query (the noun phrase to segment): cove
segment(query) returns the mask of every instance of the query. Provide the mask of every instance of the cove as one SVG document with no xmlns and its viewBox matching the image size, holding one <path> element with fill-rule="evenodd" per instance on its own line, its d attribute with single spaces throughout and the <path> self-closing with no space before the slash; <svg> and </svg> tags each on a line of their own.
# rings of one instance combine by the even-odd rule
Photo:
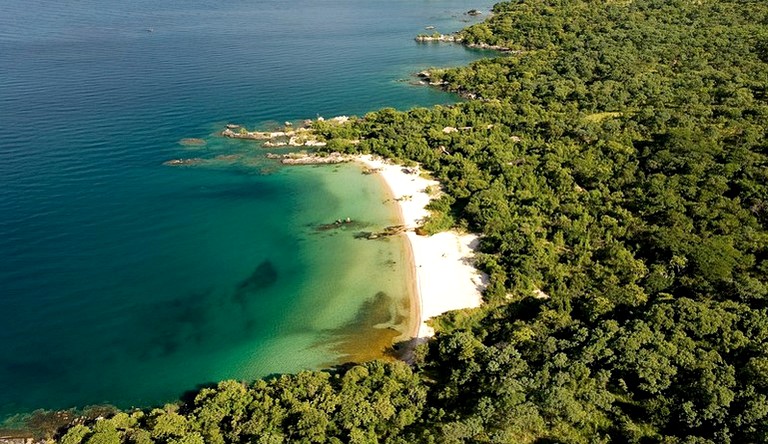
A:
<svg viewBox="0 0 768 444">
<path fill-rule="evenodd" d="M 0 415 L 103 403 L 124 407 L 153 405 L 177 399 L 184 391 L 225 378 L 247 379 L 329 365 L 348 354 L 366 355 L 367 347 L 348 340 L 375 323 L 397 325 L 404 293 L 402 247 L 394 242 L 363 244 L 346 231 L 318 232 L 316 227 L 342 217 L 373 226 L 387 225 L 395 215 L 376 179 L 363 176 L 354 166 L 282 169 L 264 159 L 262 150 L 247 142 L 225 140 L 215 135 L 227 121 L 263 128 L 287 120 L 362 113 L 386 106 L 404 108 L 454 102 L 457 98 L 433 89 L 409 85 L 413 73 L 429 67 L 464 64 L 484 54 L 457 46 L 416 44 L 412 39 L 428 25 L 448 33 L 466 25 L 468 5 L 459 1 L 253 1 L 129 2 L 85 0 L 61 5 L 40 1 L 9 0 L 0 19 L 0 235 Z M 222 158 L 221 164 L 196 169 L 170 168 L 161 164 L 170 158 L 199 155 Z M 369 336 L 371 342 L 392 340 L 384 329 Z M 204 143 L 179 143 L 186 138 L 201 139 Z M 490 2 L 470 7 L 488 10 Z"/>
</svg>

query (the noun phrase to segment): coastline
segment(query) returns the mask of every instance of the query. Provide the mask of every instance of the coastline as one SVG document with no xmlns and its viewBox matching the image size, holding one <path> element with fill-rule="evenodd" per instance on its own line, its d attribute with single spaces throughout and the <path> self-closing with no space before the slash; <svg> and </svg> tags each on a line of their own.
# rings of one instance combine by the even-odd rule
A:
<svg viewBox="0 0 768 444">
<path fill-rule="evenodd" d="M 355 161 L 376 172 L 397 204 L 402 223 L 406 228 L 410 274 L 412 285 L 411 320 L 409 337 L 419 339 L 434 336 L 434 329 L 426 323 L 429 319 L 449 311 L 480 306 L 482 302 L 482 293 L 488 278 L 470 264 L 479 239 L 476 234 L 463 234 L 452 230 L 429 236 L 418 235 L 415 230 L 430 213 L 425 207 L 432 198 L 425 190 L 429 187 L 439 190 L 439 182 L 425 178 L 404 167 L 370 155 L 354 156 Z"/>
</svg>

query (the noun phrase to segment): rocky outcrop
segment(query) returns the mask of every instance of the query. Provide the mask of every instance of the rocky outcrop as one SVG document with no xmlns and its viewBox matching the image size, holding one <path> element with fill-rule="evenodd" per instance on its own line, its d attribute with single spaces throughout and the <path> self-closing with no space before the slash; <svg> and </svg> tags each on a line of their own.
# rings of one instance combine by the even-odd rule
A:
<svg viewBox="0 0 768 444">
<path fill-rule="evenodd" d="M 202 139 L 196 138 L 182 138 L 184 139 L 180 139 L 179 144 L 183 146 L 192 147 L 199 147 L 204 146 L 206 145 L 206 141 Z"/>
<path fill-rule="evenodd" d="M 308 165 L 331 164 L 335 164 L 344 163 L 352 161 L 352 157 L 336 152 L 325 155 L 304 153 L 299 153 L 277 154 L 267 153 L 267 158 L 279 160 L 283 165 Z"/>
<path fill-rule="evenodd" d="M 382 170 L 382 168 L 364 168 L 362 172 L 362 174 L 367 175 L 375 174 L 381 172 Z"/>
<path fill-rule="evenodd" d="M 415 37 L 416 42 L 449 42 L 458 43 L 462 42 L 462 38 L 456 34 L 442 34 L 436 33 L 431 35 L 421 34 Z"/>
<path fill-rule="evenodd" d="M 31 438 L 9 437 L 0 437 L 0 444 L 43 444 L 47 442 L 53 442 L 51 441 L 42 440 Z"/>
<path fill-rule="evenodd" d="M 318 140 L 313 136 L 302 135 L 304 136 L 292 136 L 287 143 L 287 145 L 292 146 L 300 146 L 317 147 L 321 147 L 326 145 L 326 143 Z"/>
<path fill-rule="evenodd" d="M 356 233 L 354 237 L 357 239 L 363 239 L 372 240 L 377 239 L 384 238 L 397 235 L 403 233 L 407 231 L 406 225 L 393 225 L 385 228 L 384 230 L 376 232 L 369 232 L 363 231 Z"/>
<path fill-rule="evenodd" d="M 296 146 L 319 147 L 327 145 L 324 141 L 320 140 L 311 128 L 286 129 L 283 131 L 273 131 L 269 132 L 265 131 L 249 131 L 242 127 L 236 127 L 240 129 L 235 130 L 228 125 L 221 133 L 222 136 L 230 138 L 250 140 L 264 140 L 264 147 L 291 146 Z M 345 116 L 341 116 L 330 120 L 331 122 L 345 123 L 349 118 Z"/>
<path fill-rule="evenodd" d="M 509 53 L 514 54 L 519 54 L 523 52 L 519 50 L 513 50 L 507 47 L 500 45 L 491 45 L 484 43 L 473 43 L 471 44 L 466 44 L 467 47 L 476 49 L 491 50 Z"/>
<path fill-rule="evenodd" d="M 321 224 L 316 227 L 315 231 L 322 232 L 342 228 L 346 229 L 352 227 L 358 227 L 365 224 L 354 221 L 349 217 L 342 219 L 338 219 L 332 223 Z"/>
<path fill-rule="evenodd" d="M 10 437 L 0 436 L 0 444 L 41 444 L 52 443 L 53 441 L 43 439 L 39 439 L 30 437 Z"/>
<path fill-rule="evenodd" d="M 433 74 L 429 71 L 425 70 L 417 73 L 417 77 L 419 77 L 423 82 L 428 84 L 432 86 L 443 86 L 449 83 L 445 81 L 437 81 L 433 79 Z"/>
<path fill-rule="evenodd" d="M 294 135 L 294 131 L 285 132 L 283 131 L 270 132 L 248 131 L 241 127 L 240 126 L 238 131 L 234 131 L 229 125 L 226 129 L 222 131 L 221 135 L 225 137 L 231 138 L 255 140 L 267 140 L 282 137 L 286 137 Z"/>
<path fill-rule="evenodd" d="M 169 160 L 163 163 L 163 165 L 170 166 L 190 166 L 197 165 L 205 161 L 201 158 L 187 158 L 185 159 L 175 159 Z"/>
<path fill-rule="evenodd" d="M 461 43 L 470 48 L 476 49 L 491 50 L 516 54 L 522 53 L 522 51 L 517 50 L 513 50 L 507 47 L 500 45 L 492 45 L 484 43 L 466 43 L 459 34 L 436 34 L 431 35 L 421 34 L 415 37 L 416 42 L 438 42 Z"/>
</svg>

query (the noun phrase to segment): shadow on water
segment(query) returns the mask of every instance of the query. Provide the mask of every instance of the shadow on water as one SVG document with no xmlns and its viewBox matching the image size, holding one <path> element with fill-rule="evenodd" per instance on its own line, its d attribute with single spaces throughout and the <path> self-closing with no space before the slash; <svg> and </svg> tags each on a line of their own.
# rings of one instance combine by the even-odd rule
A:
<svg viewBox="0 0 768 444">
<path fill-rule="evenodd" d="M 211 321 L 210 306 L 213 296 L 213 289 L 201 291 L 194 291 L 167 301 L 160 301 L 148 307 L 141 317 L 140 324 L 144 327 L 139 331 L 144 331 L 146 335 L 146 341 L 131 342 L 131 349 L 140 359 L 157 358 L 167 358 L 179 352 L 182 347 L 189 346 L 202 347 L 207 339 L 206 332 Z"/>
<path fill-rule="evenodd" d="M 203 350 L 215 349 L 223 342 L 232 343 L 250 340 L 261 324 L 258 311 L 250 309 L 263 301 L 259 298 L 278 281 L 279 273 L 271 260 L 265 260 L 256 266 L 252 273 L 238 283 L 232 291 L 218 292 L 211 289 L 193 291 L 166 301 L 159 301 L 150 305 L 139 314 L 139 337 L 135 333 L 124 343 L 129 354 L 140 359 L 166 359 L 190 349 Z"/>
<path fill-rule="evenodd" d="M 38 381 L 65 380 L 68 374 L 67 369 L 72 367 L 68 364 L 63 366 L 61 359 L 57 359 L 55 363 L 48 359 L 30 359 L 26 357 L 14 356 L 12 361 L 0 362 L 0 372 L 10 375 L 3 380 L 12 380 L 21 383 L 34 383 Z"/>
<path fill-rule="evenodd" d="M 252 301 L 252 297 L 264 290 L 274 285 L 278 279 L 278 274 L 277 270 L 272 262 L 268 260 L 263 260 L 255 269 L 249 277 L 240 282 L 237 286 L 233 296 L 233 301 L 241 305 L 245 305 Z"/>
</svg>

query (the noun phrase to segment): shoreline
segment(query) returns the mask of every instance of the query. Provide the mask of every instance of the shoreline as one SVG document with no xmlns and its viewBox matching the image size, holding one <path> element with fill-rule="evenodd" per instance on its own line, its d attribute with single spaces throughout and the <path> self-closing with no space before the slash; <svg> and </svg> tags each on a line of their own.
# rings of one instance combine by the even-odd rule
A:
<svg viewBox="0 0 768 444">
<path fill-rule="evenodd" d="M 434 329 L 426 323 L 429 319 L 449 311 L 480 306 L 482 302 L 482 292 L 487 282 L 487 277 L 470 264 L 479 239 L 477 234 L 463 234 L 452 230 L 429 236 L 420 236 L 414 231 L 430 213 L 425 207 L 433 197 L 425 191 L 428 187 L 439 189 L 439 182 L 422 177 L 410 169 L 370 155 L 353 156 L 355 161 L 374 171 L 378 175 L 396 203 L 401 221 L 406 228 L 405 236 L 408 244 L 406 255 L 409 261 L 409 276 L 412 288 L 410 324 L 407 339 L 424 339 L 434 335 Z"/>
</svg>

